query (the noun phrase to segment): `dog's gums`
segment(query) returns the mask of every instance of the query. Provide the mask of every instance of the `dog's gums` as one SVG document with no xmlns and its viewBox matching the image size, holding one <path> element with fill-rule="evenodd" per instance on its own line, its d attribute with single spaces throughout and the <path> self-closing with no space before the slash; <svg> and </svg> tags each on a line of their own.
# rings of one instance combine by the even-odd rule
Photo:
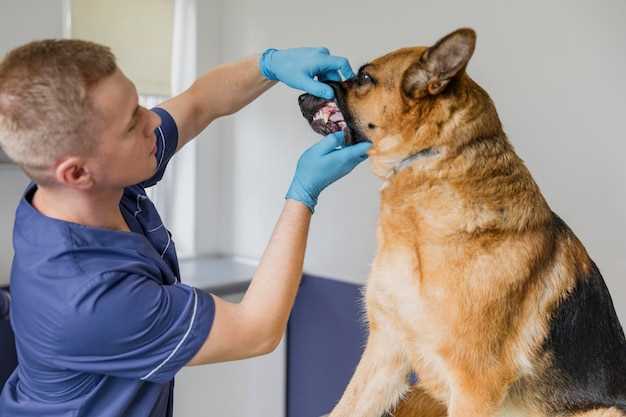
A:
<svg viewBox="0 0 626 417">
<path fill-rule="evenodd" d="M 338 106 L 335 100 L 329 100 L 323 102 L 320 107 L 309 121 L 311 128 L 317 133 L 323 135 L 344 131 L 346 144 L 352 144 L 351 131 L 346 122 L 343 115 Z"/>
<path fill-rule="evenodd" d="M 312 127 L 316 132 L 324 134 L 333 133 L 341 130 L 347 127 L 344 118 L 335 101 L 329 101 L 319 110 L 315 114 L 312 121 Z"/>
<path fill-rule="evenodd" d="M 344 131 L 346 144 L 350 144 L 352 141 L 350 129 L 348 127 L 343 115 L 337 105 L 336 101 L 332 100 L 324 103 L 322 107 L 315 113 L 310 123 L 313 130 L 317 133 L 324 135 L 341 131 Z"/>
</svg>

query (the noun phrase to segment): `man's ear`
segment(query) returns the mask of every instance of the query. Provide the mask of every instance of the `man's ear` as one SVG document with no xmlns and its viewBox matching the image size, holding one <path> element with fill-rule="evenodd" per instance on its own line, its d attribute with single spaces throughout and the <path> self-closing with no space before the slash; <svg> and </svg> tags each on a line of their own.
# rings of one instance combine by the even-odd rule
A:
<svg viewBox="0 0 626 417">
<path fill-rule="evenodd" d="M 434 95 L 440 93 L 452 79 L 464 70 L 475 49 L 476 37 L 474 30 L 467 28 L 461 28 L 445 36 L 421 55 L 420 59 L 408 68 L 403 76 L 402 87 L 405 94 L 412 98 L 419 98 L 427 94 Z"/>
<path fill-rule="evenodd" d="M 58 182 L 70 187 L 80 189 L 89 189 L 93 184 L 93 178 L 89 170 L 85 167 L 85 163 L 83 159 L 78 157 L 69 157 L 57 165 L 55 172 L 55 177 Z"/>
</svg>

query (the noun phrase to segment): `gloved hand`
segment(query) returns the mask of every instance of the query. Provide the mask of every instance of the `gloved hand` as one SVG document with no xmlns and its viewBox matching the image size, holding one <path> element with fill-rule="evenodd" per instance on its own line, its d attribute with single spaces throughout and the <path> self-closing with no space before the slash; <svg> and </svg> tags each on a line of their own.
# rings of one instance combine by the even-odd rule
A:
<svg viewBox="0 0 626 417">
<path fill-rule="evenodd" d="M 362 142 L 338 149 L 337 148 L 344 145 L 344 132 L 338 132 L 325 136 L 322 140 L 305 151 L 299 159 L 294 177 L 285 198 L 299 201 L 306 205 L 313 213 L 319 195 L 324 188 L 349 173 L 360 163 L 368 158 L 367 152 L 373 144 L 369 142 Z"/>
<path fill-rule="evenodd" d="M 270 48 L 263 53 L 259 61 L 259 69 L 264 76 L 271 80 L 278 80 L 293 88 L 305 91 L 316 96 L 328 99 L 332 99 L 334 95 L 333 89 L 320 81 L 328 80 L 341 81 L 340 72 L 346 80 L 355 76 L 347 58 L 332 56 L 327 48 L 296 48 L 280 50 Z M 318 77 L 318 81 L 314 80 L 314 76 Z"/>
</svg>

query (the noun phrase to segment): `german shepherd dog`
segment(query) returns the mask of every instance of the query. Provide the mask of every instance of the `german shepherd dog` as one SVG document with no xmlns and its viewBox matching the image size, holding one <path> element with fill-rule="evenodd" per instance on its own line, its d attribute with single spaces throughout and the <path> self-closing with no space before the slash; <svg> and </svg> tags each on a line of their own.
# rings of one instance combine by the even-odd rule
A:
<svg viewBox="0 0 626 417">
<path fill-rule="evenodd" d="M 475 49 L 475 31 L 465 28 L 450 33 L 430 47 L 400 48 L 361 67 L 355 78 L 341 82 L 328 81 L 337 97 L 331 102 L 305 94 L 298 99 L 304 116 L 319 134 L 345 129 L 347 145 L 368 138 L 374 144 L 369 152 L 373 173 L 384 181 L 377 227 L 377 250 L 364 294 L 369 335 L 361 361 L 331 417 L 378 417 L 387 413 L 397 417 L 582 416 L 626 417 L 626 341 L 608 291 L 599 270 L 573 232 L 549 207 L 535 182 L 507 139 L 490 96 L 466 74 L 465 68 Z M 417 383 L 411 384 L 410 373 L 417 373 Z"/>
</svg>

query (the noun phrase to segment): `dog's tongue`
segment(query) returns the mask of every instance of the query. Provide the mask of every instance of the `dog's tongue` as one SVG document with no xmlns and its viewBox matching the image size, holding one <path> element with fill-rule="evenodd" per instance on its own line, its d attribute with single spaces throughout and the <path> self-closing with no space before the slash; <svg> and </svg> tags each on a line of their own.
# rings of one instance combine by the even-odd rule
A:
<svg viewBox="0 0 626 417">
<path fill-rule="evenodd" d="M 329 101 L 314 115 L 310 124 L 313 130 L 319 134 L 326 135 L 343 130 L 345 133 L 345 143 L 350 144 L 351 142 L 350 130 L 347 125 L 342 114 L 335 101 Z"/>
</svg>

